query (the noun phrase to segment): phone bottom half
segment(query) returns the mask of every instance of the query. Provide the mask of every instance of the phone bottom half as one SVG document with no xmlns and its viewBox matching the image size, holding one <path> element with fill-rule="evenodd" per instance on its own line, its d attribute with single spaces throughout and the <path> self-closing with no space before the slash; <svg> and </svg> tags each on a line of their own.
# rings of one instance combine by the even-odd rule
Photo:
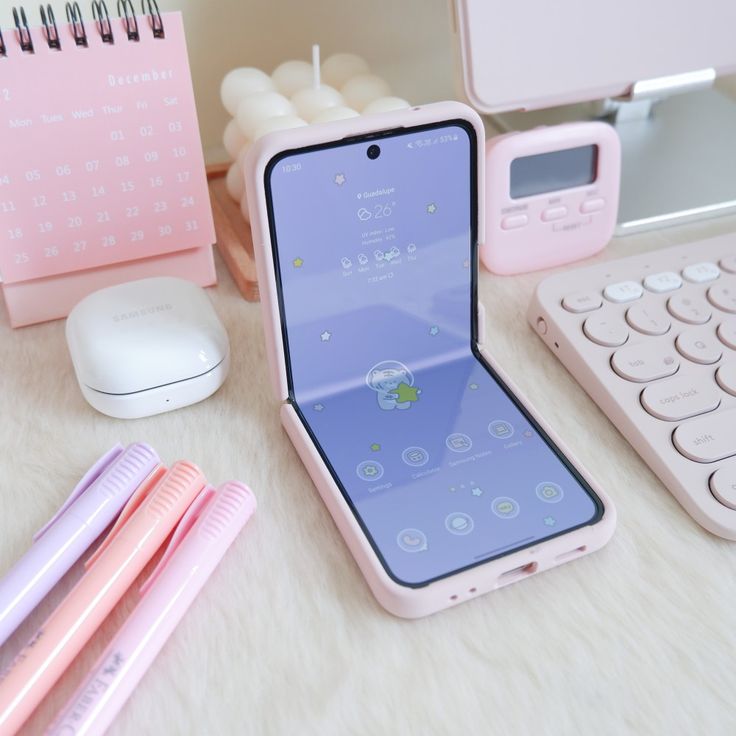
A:
<svg viewBox="0 0 736 736">
<path fill-rule="evenodd" d="M 482 359 L 471 353 L 435 365 L 411 366 L 393 358 L 379 362 L 369 369 L 363 382 L 348 389 L 291 401 L 305 429 L 390 579 L 401 585 L 416 588 L 599 521 L 604 511 L 602 502 L 519 401 Z"/>
</svg>

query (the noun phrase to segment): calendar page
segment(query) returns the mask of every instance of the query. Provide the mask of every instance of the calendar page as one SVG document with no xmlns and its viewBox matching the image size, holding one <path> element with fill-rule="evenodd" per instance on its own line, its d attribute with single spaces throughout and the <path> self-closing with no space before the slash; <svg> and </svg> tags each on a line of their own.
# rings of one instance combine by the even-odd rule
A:
<svg viewBox="0 0 736 736">
<path fill-rule="evenodd" d="M 86 18 L 87 45 L 76 45 L 71 25 L 58 23 L 59 49 L 50 48 L 43 27 L 30 28 L 33 52 L 21 50 L 19 34 L 5 31 L 6 54 L 0 57 L 0 273 L 6 285 L 213 244 L 214 232 L 181 15 L 167 12 L 161 16 L 164 36 L 155 38 L 149 16 L 137 16 L 139 40 L 130 40 L 123 20 L 111 17 L 112 42 L 103 40 L 100 25 Z"/>
</svg>

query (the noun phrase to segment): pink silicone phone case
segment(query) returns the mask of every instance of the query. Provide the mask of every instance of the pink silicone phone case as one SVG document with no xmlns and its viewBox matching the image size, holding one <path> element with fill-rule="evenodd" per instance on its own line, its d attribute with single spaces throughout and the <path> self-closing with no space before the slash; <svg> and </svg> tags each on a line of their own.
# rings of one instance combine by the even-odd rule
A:
<svg viewBox="0 0 736 736">
<path fill-rule="evenodd" d="M 578 122 L 501 135 L 490 139 L 486 146 L 486 222 L 485 241 L 481 250 L 481 261 L 491 272 L 506 275 L 549 268 L 590 256 L 601 250 L 610 241 L 615 228 L 618 208 L 621 160 L 620 141 L 614 128 L 604 122 Z M 512 161 L 519 158 L 596 144 L 598 149 L 595 180 L 586 185 L 514 199 L 510 196 L 510 173 Z M 564 215 L 547 220 L 546 213 L 563 211 Z"/>
<path fill-rule="evenodd" d="M 281 421 L 377 600 L 388 611 L 398 616 L 410 618 L 425 616 L 600 548 L 611 538 L 615 525 L 615 511 L 610 501 L 551 429 L 532 408 L 492 357 L 483 351 L 484 357 L 596 492 L 604 505 L 604 514 L 597 524 L 583 528 L 418 588 L 399 585 L 389 577 L 365 536 L 339 488 L 288 399 L 288 385 L 275 270 L 272 253 L 264 181 L 265 170 L 270 160 L 280 152 L 373 132 L 460 119 L 470 121 L 475 128 L 478 140 L 478 232 L 483 232 L 483 179 L 484 133 L 481 121 L 475 112 L 461 103 L 444 102 L 395 112 L 364 116 L 348 120 L 276 132 L 259 139 L 249 151 L 245 167 L 246 183 L 263 312 L 268 359 L 276 395 L 281 402 Z M 479 335 L 483 335 L 483 311 L 479 308 Z"/>
</svg>

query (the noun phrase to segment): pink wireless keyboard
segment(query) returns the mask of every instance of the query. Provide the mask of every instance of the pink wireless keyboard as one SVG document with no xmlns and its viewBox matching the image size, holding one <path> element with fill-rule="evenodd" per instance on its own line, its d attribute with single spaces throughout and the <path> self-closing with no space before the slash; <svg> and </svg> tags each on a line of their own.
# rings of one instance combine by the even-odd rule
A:
<svg viewBox="0 0 736 736">
<path fill-rule="evenodd" d="M 605 413 L 693 518 L 710 532 L 729 539 L 736 539 L 736 235 L 728 235 L 549 276 L 539 284 L 527 316 L 533 328 Z"/>
</svg>

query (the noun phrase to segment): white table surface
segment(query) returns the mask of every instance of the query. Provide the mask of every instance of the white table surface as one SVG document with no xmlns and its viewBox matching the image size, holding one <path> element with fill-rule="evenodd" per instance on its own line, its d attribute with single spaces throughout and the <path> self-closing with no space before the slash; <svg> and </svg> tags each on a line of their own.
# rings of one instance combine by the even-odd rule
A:
<svg viewBox="0 0 736 736">
<path fill-rule="evenodd" d="M 251 484 L 260 502 L 259 510 L 180 625 L 110 731 L 114 734 L 570 734 L 736 734 L 736 546 L 702 530 L 689 518 L 622 437 L 525 323 L 525 310 L 540 273 L 508 278 L 482 273 L 479 292 L 488 314 L 486 344 L 613 498 L 620 518 L 612 543 L 598 553 L 421 621 L 401 621 L 384 612 L 374 601 L 279 422 L 277 400 L 271 395 L 258 305 L 242 302 L 226 270 L 219 264 L 220 285 L 209 292 L 230 336 L 233 354 L 232 373 L 219 393 L 201 404 L 148 419 L 121 422 L 95 413 L 80 396 L 65 345 L 63 321 L 12 331 L 0 317 L 0 575 L 29 545 L 31 534 L 49 518 L 88 465 L 116 441 L 146 440 L 168 461 L 190 458 L 216 483 L 235 476 Z M 24 734 L 40 734 L 136 602 L 130 592 L 24 728 Z M 736 218 L 728 217 L 615 240 L 598 258 L 614 258 L 736 230 Z M 4 668 L 82 572 L 78 565 L 0 651 L 0 666 Z"/>
</svg>

